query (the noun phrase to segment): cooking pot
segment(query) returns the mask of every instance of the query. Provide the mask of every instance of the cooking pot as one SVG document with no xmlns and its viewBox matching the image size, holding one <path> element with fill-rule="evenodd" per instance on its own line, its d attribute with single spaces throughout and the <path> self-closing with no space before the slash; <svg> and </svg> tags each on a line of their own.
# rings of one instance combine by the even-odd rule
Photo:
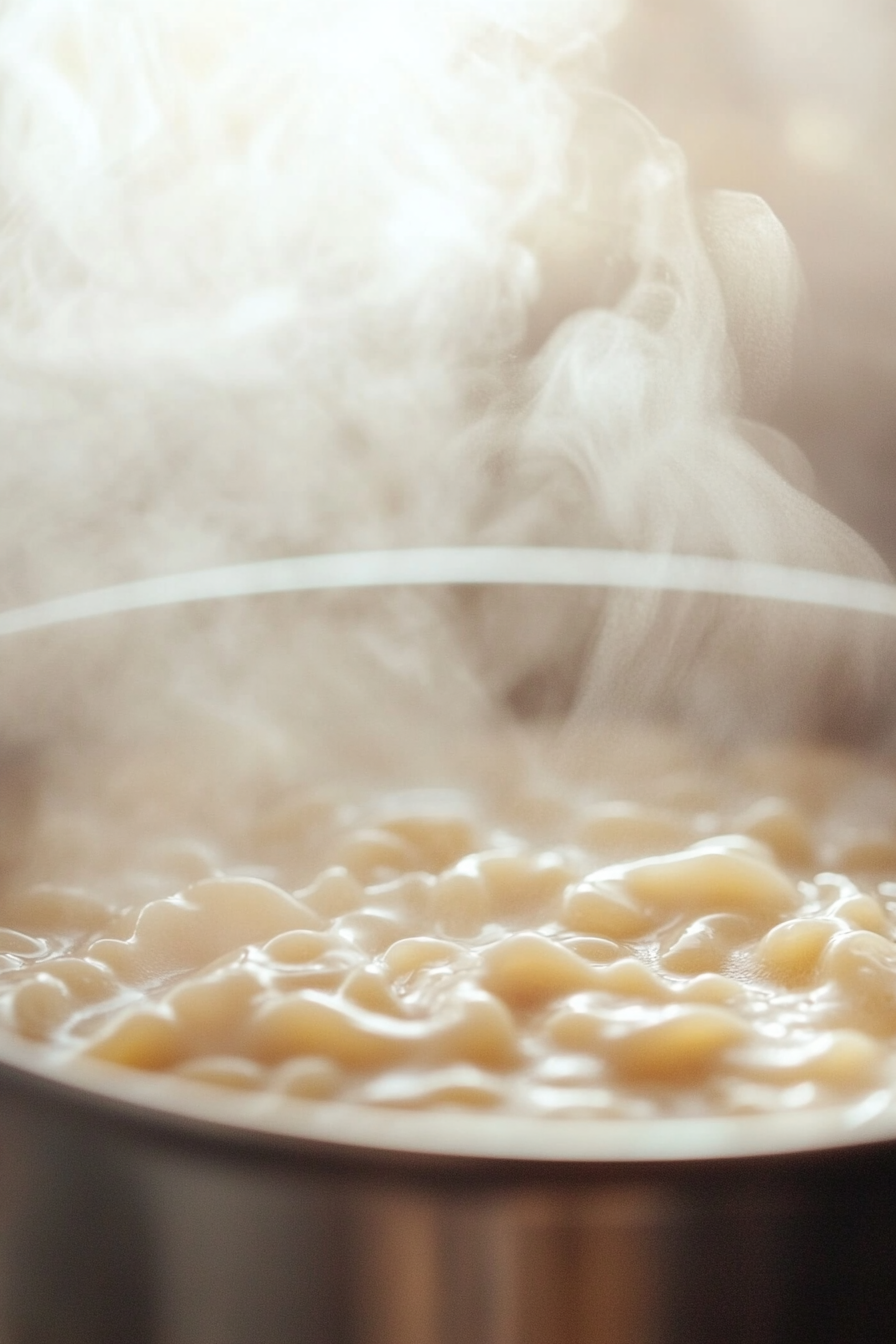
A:
<svg viewBox="0 0 896 1344">
<path fill-rule="evenodd" d="M 405 1113 L 247 1093 L 62 1058 L 50 1047 L 0 1035 L 0 1337 L 9 1344 L 598 1344 L 792 1344 L 797 1341 L 891 1341 L 896 1317 L 896 1279 L 890 1271 L 896 1216 L 896 1106 L 887 1091 L 811 1113 L 653 1120 L 553 1120 L 447 1112 Z M 459 723 L 479 732 L 489 715 L 506 731 L 516 717 L 573 751 L 583 716 L 623 712 L 674 719 L 721 739 L 807 733 L 860 736 L 871 751 L 888 745 L 895 705 L 896 590 L 883 583 L 732 561 L 608 552 L 502 548 L 300 557 L 125 585 L 0 615 L 4 729 L 37 803 L 60 754 L 68 763 L 101 735 L 105 762 L 126 758 L 138 739 L 181 736 L 192 715 L 226 725 L 285 724 L 297 751 L 334 739 L 334 751 L 307 757 L 373 780 L 437 783 L 458 770 Z M 214 791 L 220 760 L 194 761 L 197 782 Z M 395 741 L 395 705 L 406 715 L 412 747 Z M 265 658 L 243 659 L 246 649 L 274 651 L 275 677 Z"/>
</svg>

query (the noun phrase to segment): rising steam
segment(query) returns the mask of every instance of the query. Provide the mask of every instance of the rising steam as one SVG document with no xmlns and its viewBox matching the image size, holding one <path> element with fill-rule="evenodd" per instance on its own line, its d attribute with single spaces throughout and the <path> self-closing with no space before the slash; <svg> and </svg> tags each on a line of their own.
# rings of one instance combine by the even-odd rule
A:
<svg viewBox="0 0 896 1344">
<path fill-rule="evenodd" d="M 756 559 L 862 575 L 883 572 L 866 546 L 811 501 L 797 451 L 737 416 L 768 401 L 784 368 L 799 279 L 786 235 L 761 201 L 725 194 L 694 203 L 681 154 L 604 85 L 604 37 L 623 16 L 613 0 L 250 0 L 5 0 L 0 13 L 0 599 L 7 606 L 142 576 L 306 551 L 477 542 L 618 546 Z M 683 606 L 616 597 L 585 622 L 553 597 L 523 623 L 507 596 L 473 604 L 458 617 L 489 689 L 511 697 L 537 682 L 581 677 L 587 713 L 636 680 L 653 695 L 684 655 L 705 658 L 708 624 L 687 622 Z M 738 633 L 764 668 L 786 627 L 766 617 Z M 221 644 L 231 682 L 245 671 L 239 652 L 263 638 L 253 624 L 253 639 Z M 447 662 L 444 607 L 437 607 L 430 668 Z M 329 628 L 319 639 L 338 666 L 339 640 Z M 731 654 L 731 630 L 712 628 L 716 647 Z M 397 628 L 420 617 L 421 603 L 395 617 Z M 248 678 L 246 718 L 262 693 Z M 824 661 L 830 630 L 814 637 Z M 476 703 L 472 676 L 459 701 Z"/>
</svg>

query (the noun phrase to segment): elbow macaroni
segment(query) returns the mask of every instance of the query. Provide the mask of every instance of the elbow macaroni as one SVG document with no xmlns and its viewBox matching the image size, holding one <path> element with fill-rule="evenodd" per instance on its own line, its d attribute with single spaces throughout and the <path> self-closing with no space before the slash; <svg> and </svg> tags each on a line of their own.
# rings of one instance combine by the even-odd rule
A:
<svg viewBox="0 0 896 1344">
<path fill-rule="evenodd" d="M 810 747 L 733 758 L 725 767 L 677 763 L 619 787 L 599 774 L 541 801 L 525 779 L 507 796 L 412 794 L 331 804 L 299 793 L 251 819 L 243 834 L 211 845 L 169 843 L 158 871 L 140 857 L 144 896 L 113 898 L 114 876 L 93 893 L 49 883 L 9 887 L 0 932 L 0 1013 L 9 1030 L 67 1052 L 137 1069 L 171 1071 L 193 1082 L 387 1107 L 476 1109 L 562 1117 L 647 1116 L 746 1113 L 840 1103 L 893 1084 L 896 1074 L 896 815 L 870 826 L 849 802 L 879 781 L 883 798 L 896 791 L 888 770 L 854 755 L 827 759 L 824 791 L 813 777 Z M 313 831 L 320 871 L 300 888 L 289 881 Z M 520 823 L 525 816 L 551 820 L 551 839 Z"/>
</svg>

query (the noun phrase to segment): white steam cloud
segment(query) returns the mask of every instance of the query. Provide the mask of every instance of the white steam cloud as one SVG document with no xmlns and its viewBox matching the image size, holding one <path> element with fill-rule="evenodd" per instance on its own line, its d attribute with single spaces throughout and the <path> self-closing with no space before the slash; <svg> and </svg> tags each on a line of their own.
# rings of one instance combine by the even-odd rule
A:
<svg viewBox="0 0 896 1344">
<path fill-rule="evenodd" d="M 881 573 L 871 551 L 808 498 L 798 452 L 736 416 L 770 398 L 785 366 L 798 275 L 784 232 L 761 202 L 728 194 L 693 203 L 681 154 L 603 85 L 604 37 L 623 15 L 611 0 L 147 0 L 2 0 L 0 17 L 0 602 L 10 605 L 153 573 L 304 551 L 475 541 L 614 545 L 755 558 L 852 573 Z M 505 694 L 588 653 L 590 636 L 554 598 L 520 640 L 513 602 L 474 604 L 490 685 Z M 682 645 L 682 608 L 625 598 L 607 604 L 602 649 L 585 682 L 591 707 L 619 682 L 605 673 L 608 648 L 627 673 L 648 638 L 660 649 L 643 684 L 659 685 Z M 763 624 L 758 656 L 782 637 Z"/>
<path fill-rule="evenodd" d="M 6 585 L 10 599 L 219 559 L 324 546 L 460 536 L 472 489 L 443 492 L 436 478 L 459 479 L 450 446 L 501 386 L 539 286 L 538 262 L 520 234 L 541 203 L 563 197 L 574 105 L 551 68 L 607 19 L 607 4 L 569 7 L 526 4 L 320 4 L 291 0 L 124 0 L 11 0 L 0 17 L 0 187 L 4 225 L 0 242 L 0 419 L 4 437 Z M 29 543 L 28 574 L 10 562 L 23 542 L 14 520 L 24 507 L 48 552 L 45 568 Z"/>
</svg>

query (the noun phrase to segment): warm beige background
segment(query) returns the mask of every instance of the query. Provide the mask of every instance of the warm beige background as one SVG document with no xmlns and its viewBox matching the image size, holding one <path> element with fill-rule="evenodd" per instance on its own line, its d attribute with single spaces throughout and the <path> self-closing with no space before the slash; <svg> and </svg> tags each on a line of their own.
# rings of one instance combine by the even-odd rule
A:
<svg viewBox="0 0 896 1344">
<path fill-rule="evenodd" d="M 891 0 L 630 0 L 630 17 L 615 39 L 613 82 L 687 151 L 695 186 L 744 189 L 761 193 L 784 221 L 797 246 L 808 288 L 797 336 L 794 383 L 769 416 L 801 443 L 816 471 L 819 497 L 866 534 L 896 566 L 896 7 Z"/>
</svg>

